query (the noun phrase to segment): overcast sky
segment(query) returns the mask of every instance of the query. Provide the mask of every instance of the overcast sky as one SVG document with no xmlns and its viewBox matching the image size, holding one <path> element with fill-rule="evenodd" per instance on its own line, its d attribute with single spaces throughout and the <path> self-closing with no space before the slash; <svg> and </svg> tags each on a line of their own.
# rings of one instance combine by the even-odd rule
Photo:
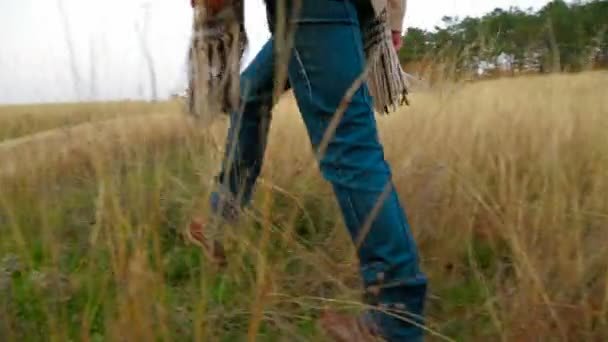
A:
<svg viewBox="0 0 608 342">
<path fill-rule="evenodd" d="M 0 0 L 0 103 L 16 103 L 149 98 L 152 94 L 144 50 L 148 48 L 157 78 L 157 92 L 160 99 L 183 89 L 185 81 L 185 55 L 190 32 L 191 9 L 187 0 Z M 443 16 L 479 16 L 497 7 L 507 8 L 511 6 L 537 9 L 549 1 L 543 0 L 409 0 L 404 30 L 410 26 L 432 29 L 435 25 L 439 25 Z M 268 37 L 263 0 L 246 0 L 246 24 L 251 42 L 247 63 Z M 144 40 L 140 39 L 140 32 L 144 32 Z M 147 30 L 143 27 L 147 21 Z"/>
</svg>

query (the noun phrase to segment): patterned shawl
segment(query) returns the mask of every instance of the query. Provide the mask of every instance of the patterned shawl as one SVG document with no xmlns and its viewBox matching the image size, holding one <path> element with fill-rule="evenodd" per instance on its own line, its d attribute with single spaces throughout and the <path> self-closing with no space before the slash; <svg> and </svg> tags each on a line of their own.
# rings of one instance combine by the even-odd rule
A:
<svg viewBox="0 0 608 342">
<path fill-rule="evenodd" d="M 243 0 L 193 0 L 194 12 L 193 29 L 188 61 L 189 69 L 188 112 L 197 118 L 209 118 L 218 113 L 229 113 L 240 109 L 239 86 L 240 64 L 248 41 L 244 25 L 244 11 Z M 407 97 L 408 93 L 406 78 L 393 45 L 387 22 L 387 14 L 386 9 L 380 16 L 361 19 L 361 27 L 366 57 L 370 68 L 367 77 L 367 84 L 374 101 L 375 110 L 382 114 L 389 114 L 404 104 L 409 105 Z"/>
</svg>

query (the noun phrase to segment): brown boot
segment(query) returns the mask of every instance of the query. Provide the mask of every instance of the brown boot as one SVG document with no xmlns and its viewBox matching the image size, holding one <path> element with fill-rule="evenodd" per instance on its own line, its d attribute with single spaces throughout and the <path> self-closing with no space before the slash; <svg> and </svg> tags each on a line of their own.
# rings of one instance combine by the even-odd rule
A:
<svg viewBox="0 0 608 342">
<path fill-rule="evenodd" d="M 206 223 L 199 219 L 192 219 L 185 232 L 185 235 L 188 241 L 200 247 L 206 256 L 210 260 L 215 264 L 221 268 L 225 267 L 227 263 L 225 251 L 222 244 L 217 240 L 209 238 L 209 232 L 205 230 Z"/>
</svg>

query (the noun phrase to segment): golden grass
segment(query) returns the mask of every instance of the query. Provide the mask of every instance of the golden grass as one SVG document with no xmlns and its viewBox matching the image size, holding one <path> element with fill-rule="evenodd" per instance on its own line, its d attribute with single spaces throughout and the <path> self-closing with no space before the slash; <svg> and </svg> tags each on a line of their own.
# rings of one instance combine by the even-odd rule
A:
<svg viewBox="0 0 608 342">
<path fill-rule="evenodd" d="M 177 112 L 180 108 L 178 102 L 150 103 L 138 101 L 130 102 L 106 102 L 75 104 L 67 103 L 32 105 L 20 105 L 0 106 L 0 143 L 10 139 L 56 128 L 66 128 L 86 122 L 138 115 L 152 114 L 162 112 Z"/>
<path fill-rule="evenodd" d="M 3 236 L 0 247 L 9 281 L 0 279 L 0 329 L 0 335 L 19 340 L 45 335 L 55 340 L 174 340 L 235 341 L 254 336 L 261 341 L 324 341 L 314 322 L 319 309 L 329 306 L 360 309 L 357 269 L 353 251 L 329 188 L 317 173 L 308 140 L 293 100 L 288 95 L 276 106 L 267 157 L 251 216 L 239 227 L 225 228 L 231 266 L 222 276 L 207 268 L 195 249 L 184 245 L 178 233 L 192 211 L 204 211 L 204 200 L 221 157 L 226 121 L 206 129 L 195 127 L 168 104 L 143 110 L 132 107 L 127 112 L 155 112 L 159 114 L 77 126 L 0 148 L 0 226 Z M 387 156 L 419 245 L 431 288 L 428 306 L 430 340 L 497 341 L 598 341 L 608 339 L 608 136 L 608 99 L 604 94 L 607 72 L 497 80 L 462 86 L 454 85 L 411 95 L 412 106 L 378 121 Z M 48 120 L 39 127 L 62 127 L 61 120 Z M 59 281 L 40 281 L 41 274 L 49 279 L 62 278 L 68 285 L 61 287 Z"/>
</svg>

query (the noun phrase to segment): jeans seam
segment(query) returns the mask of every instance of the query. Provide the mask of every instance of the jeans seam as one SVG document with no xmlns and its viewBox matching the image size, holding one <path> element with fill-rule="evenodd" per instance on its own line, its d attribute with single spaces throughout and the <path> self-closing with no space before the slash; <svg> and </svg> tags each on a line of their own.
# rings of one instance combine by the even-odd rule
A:
<svg viewBox="0 0 608 342">
<path fill-rule="evenodd" d="M 297 62 L 299 70 L 303 77 L 305 81 L 308 93 L 309 98 L 312 99 L 312 86 L 307 72 L 303 62 L 300 56 L 299 50 L 295 47 L 293 49 L 294 53 L 294 56 Z"/>
</svg>

